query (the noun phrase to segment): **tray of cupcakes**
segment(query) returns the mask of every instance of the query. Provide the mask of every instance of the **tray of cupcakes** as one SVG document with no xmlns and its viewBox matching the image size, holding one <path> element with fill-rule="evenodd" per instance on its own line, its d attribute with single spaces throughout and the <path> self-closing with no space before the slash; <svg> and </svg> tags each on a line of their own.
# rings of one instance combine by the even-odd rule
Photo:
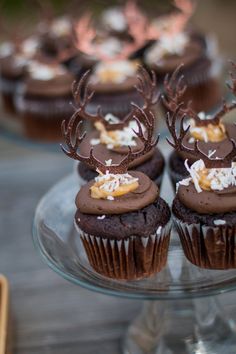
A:
<svg viewBox="0 0 236 354">
<path fill-rule="evenodd" d="M 95 22 L 92 15 L 87 13 L 76 19 L 65 16 L 61 17 L 51 16 L 40 21 L 29 37 L 19 38 L 8 33 L 8 39 L 0 45 L 0 77 L 3 108 L 11 114 L 2 114 L 1 121 L 2 131 L 15 133 L 32 141 L 61 141 L 60 126 L 63 119 L 68 120 L 73 109 L 69 104 L 72 99 L 70 87 L 73 81 L 78 79 L 90 68 L 88 81 L 94 93 L 87 106 L 87 112 L 94 114 L 99 104 L 103 115 L 109 113 L 118 118 L 123 118 L 132 111 L 131 102 L 141 105 L 144 99 L 135 87 L 140 64 L 145 66 L 148 70 L 154 70 L 158 78 L 155 83 L 157 92 L 164 91 L 164 78 L 166 73 L 174 73 L 181 63 L 186 64 L 178 70 L 178 77 L 184 76 L 184 82 L 187 87 L 181 98 L 186 102 L 191 98 L 193 109 L 197 111 L 209 111 L 219 103 L 221 94 L 218 79 L 220 72 L 218 62 L 215 58 L 212 42 L 208 37 L 192 29 L 189 22 L 195 8 L 190 0 L 184 2 L 175 0 L 173 10 L 164 16 L 159 14 L 155 20 L 151 19 L 137 5 L 134 1 L 129 1 L 122 7 L 117 10 L 107 11 Z M 156 106 L 156 110 L 167 111 L 161 100 Z M 111 26 L 112 17 L 115 16 L 114 25 L 116 29 Z"/>
</svg>

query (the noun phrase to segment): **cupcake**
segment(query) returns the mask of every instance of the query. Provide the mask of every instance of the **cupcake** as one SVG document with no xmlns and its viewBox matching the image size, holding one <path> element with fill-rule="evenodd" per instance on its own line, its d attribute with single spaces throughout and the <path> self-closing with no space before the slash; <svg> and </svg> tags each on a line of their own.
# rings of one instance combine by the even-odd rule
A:
<svg viewBox="0 0 236 354">
<path fill-rule="evenodd" d="M 0 86 L 4 108 L 7 112 L 11 113 L 15 113 L 14 97 L 16 93 L 17 88 L 24 78 L 28 61 L 36 54 L 38 46 L 38 41 L 34 36 L 27 38 L 19 43 L 13 42 L 3 42 L 0 47 Z"/>
<path fill-rule="evenodd" d="M 203 36 L 187 28 L 188 21 L 194 10 L 194 6 L 192 1 L 187 1 L 183 2 L 176 0 L 175 2 L 180 12 L 165 15 L 163 19 L 159 18 L 159 25 L 152 29 L 156 34 L 157 41 L 146 51 L 144 60 L 147 66 L 155 71 L 160 80 L 164 82 L 164 78 L 167 73 L 173 73 L 182 62 L 184 65 L 178 73 L 180 78 L 184 74 L 184 82 L 187 86 L 183 98 L 184 103 L 192 99 L 192 108 L 197 111 L 208 111 L 215 107 L 220 101 L 220 97 L 221 93 L 217 78 L 219 73 L 218 69 L 216 73 L 216 63 L 212 60 L 207 43 Z"/>
<path fill-rule="evenodd" d="M 18 111 L 21 115 L 26 136 L 32 139 L 47 141 L 56 141 L 61 139 L 61 122 L 65 119 L 69 118 L 73 109 L 70 104 L 71 98 L 71 86 L 74 78 L 64 67 L 57 63 L 43 62 L 33 60 L 28 64 L 27 71 L 27 77 L 20 88 L 16 98 L 16 106 Z"/>
<path fill-rule="evenodd" d="M 85 68 L 92 67 L 91 79 L 91 84 L 92 88 L 95 92 L 88 108 L 93 113 L 96 109 L 97 105 L 101 105 L 103 114 L 111 113 L 119 117 L 125 116 L 130 111 L 130 102 L 132 101 L 137 104 L 141 104 L 141 99 L 139 93 L 135 90 L 134 85 L 138 83 L 136 77 L 139 61 L 130 58 L 136 57 L 135 53 L 146 43 L 147 37 L 145 30 L 145 24 L 139 26 L 143 29 L 143 34 L 138 25 L 131 22 L 129 30 L 132 35 L 132 40 L 128 41 L 123 41 L 113 38 L 105 38 L 98 35 L 96 29 L 92 26 L 90 16 L 85 16 L 76 24 L 75 29 L 77 40 L 77 47 L 80 53 L 81 67 L 83 73 Z"/>
<path fill-rule="evenodd" d="M 95 93 L 89 107 L 88 108 L 91 113 L 95 112 L 97 106 L 101 105 L 103 114 L 112 114 L 120 118 L 123 117 L 130 112 L 130 102 L 133 102 L 139 105 L 142 103 L 142 99 L 134 86 L 138 84 L 137 79 L 138 62 L 130 60 L 116 60 L 109 62 L 100 62 L 95 66 L 90 78 L 91 87 Z"/>
<path fill-rule="evenodd" d="M 137 135 L 143 143 L 141 149 L 135 152 L 130 148 L 128 154 L 116 165 L 111 160 L 103 163 L 96 158 L 92 149 L 87 157 L 77 152 L 79 144 L 83 141 L 84 135 L 80 135 L 79 128 L 81 123 L 78 109 L 66 127 L 63 123 L 63 131 L 67 148 L 63 148 L 64 152 L 70 157 L 88 164 L 98 172 L 98 177 L 81 187 L 76 197 L 76 205 L 75 224 L 91 267 L 100 274 L 115 279 L 122 279 L 129 280 L 138 279 L 149 276 L 162 270 L 166 263 L 170 234 L 170 209 L 164 200 L 160 198 L 158 188 L 145 174 L 137 171 L 126 171 L 131 162 L 152 150 L 157 143 L 153 141 L 154 117 L 151 112 L 137 109 L 137 118 L 138 130 Z M 142 125 L 146 127 L 147 135 L 143 132 Z M 76 134 L 75 142 L 73 138 Z"/>
<path fill-rule="evenodd" d="M 71 61 L 76 55 L 77 51 L 74 44 L 74 40 L 73 27 L 72 20 L 66 16 L 55 18 L 48 21 L 41 22 L 38 29 L 40 42 L 40 49 L 43 55 L 51 59 L 59 61 L 61 63 L 63 63 L 69 67 Z"/>
<path fill-rule="evenodd" d="M 196 140 L 198 140 L 200 149 L 206 154 L 210 151 L 215 151 L 220 158 L 223 158 L 230 147 L 229 139 L 233 139 L 236 140 L 236 126 L 233 124 L 225 123 L 223 119 L 228 110 L 226 106 L 219 108 L 215 115 L 209 115 L 203 112 L 196 113 L 191 107 L 191 103 L 187 105 L 181 104 L 183 95 L 186 89 L 186 87 L 181 79 L 178 79 L 178 75 L 176 75 L 179 69 L 177 69 L 171 77 L 165 79 L 165 87 L 166 95 L 163 97 L 164 103 L 170 113 L 175 111 L 178 106 L 180 113 L 185 114 L 188 121 L 189 129 L 184 139 L 184 145 L 190 149 L 192 149 Z M 177 182 L 187 177 L 188 173 L 183 162 L 187 159 L 190 166 L 194 162 L 196 161 L 196 156 L 190 154 L 182 151 L 174 151 L 170 154 L 169 161 L 169 172 L 174 188 Z M 235 93 L 236 91 L 234 84 L 230 90 Z M 235 108 L 234 102 L 233 101 L 230 107 Z"/>
<path fill-rule="evenodd" d="M 197 140 L 191 149 L 184 144 L 184 140 L 187 134 L 189 127 L 184 127 L 184 117 L 178 107 L 170 118 L 168 116 L 168 123 L 173 141 L 168 140 L 172 147 L 189 155 L 195 156 L 196 160 L 190 167 L 186 159 L 185 164 L 188 173 L 188 177 L 180 181 L 177 185 L 177 190 L 172 209 L 174 218 L 174 222 L 180 238 L 184 252 L 189 261 L 202 268 L 215 269 L 225 269 L 236 268 L 235 246 L 236 224 L 236 144 L 234 140 L 229 140 L 229 148 L 221 158 L 215 150 L 205 153 L 200 149 L 200 145 Z M 181 118 L 180 128 L 180 132 L 176 133 L 176 120 Z M 228 105 L 227 110 L 232 108 Z"/>
<path fill-rule="evenodd" d="M 89 153 L 92 146 L 95 156 L 104 163 L 107 160 L 111 160 L 115 163 L 119 163 L 128 152 L 130 146 L 136 151 L 140 150 L 141 144 L 135 133 L 137 129 L 137 121 L 133 118 L 137 107 L 136 105 L 130 106 L 133 107 L 128 115 L 121 119 L 110 113 L 103 115 L 98 106 L 95 114 L 89 113 L 87 109 L 89 102 L 93 95 L 93 91 L 89 91 L 88 76 L 88 71 L 82 78 L 77 86 L 74 87 L 74 100 L 80 116 L 83 120 L 92 122 L 95 129 L 88 133 L 80 145 L 80 153 L 86 157 Z M 129 169 L 142 172 L 155 182 L 160 188 L 165 164 L 163 156 L 158 148 L 154 148 L 146 154 L 137 159 L 130 164 Z M 137 81 L 139 82 L 137 89 L 143 98 L 143 102 L 142 109 L 146 110 L 152 108 L 157 103 L 158 97 L 156 93 L 155 75 L 151 77 L 144 69 L 140 69 Z M 96 174 L 96 170 L 85 163 L 78 163 L 78 173 L 82 183 L 95 178 Z"/>
</svg>

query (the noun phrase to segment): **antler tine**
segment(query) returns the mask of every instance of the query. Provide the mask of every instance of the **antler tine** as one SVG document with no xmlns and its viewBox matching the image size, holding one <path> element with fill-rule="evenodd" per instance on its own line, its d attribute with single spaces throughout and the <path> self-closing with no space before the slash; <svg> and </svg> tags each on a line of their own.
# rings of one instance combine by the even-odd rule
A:
<svg viewBox="0 0 236 354">
<path fill-rule="evenodd" d="M 232 92 L 235 97 L 236 95 L 236 63 L 232 61 L 230 61 L 232 67 L 235 72 L 229 72 L 229 76 L 231 80 L 231 83 L 227 83 L 227 86 L 231 92 Z"/>
<path fill-rule="evenodd" d="M 157 92 L 157 81 L 155 72 L 152 70 L 150 74 L 144 67 L 140 66 L 138 76 L 137 74 L 138 83 L 135 87 L 136 89 L 142 97 L 144 101 L 144 104 L 143 109 L 147 109 L 157 104 L 160 98 L 160 96 Z"/>
<path fill-rule="evenodd" d="M 180 100 L 185 92 L 187 87 L 184 83 L 183 81 L 184 77 L 183 75 L 179 75 L 180 71 L 184 64 L 180 64 L 175 70 L 172 74 L 171 76 L 167 74 L 164 79 L 164 86 L 166 94 L 167 97 L 163 96 L 164 102 L 170 110 L 175 109 L 174 104 L 175 106 L 180 103 Z M 169 100 L 170 102 L 167 101 Z"/>
<path fill-rule="evenodd" d="M 84 163 L 91 167 L 91 168 L 99 171 L 105 174 L 108 168 L 100 161 L 94 156 L 93 152 L 93 148 L 91 148 L 90 153 L 88 157 L 83 156 L 78 153 L 78 148 L 80 144 L 86 136 L 86 131 L 80 134 L 82 122 L 79 115 L 77 110 L 70 119 L 68 124 L 66 128 L 65 119 L 62 123 L 62 132 L 67 148 L 65 148 L 61 143 L 61 148 L 64 153 L 69 157 Z"/>
<path fill-rule="evenodd" d="M 184 84 L 183 78 L 184 80 L 184 75 L 179 75 L 180 71 L 184 64 L 180 64 L 170 77 L 168 74 L 167 74 L 164 80 L 165 95 L 162 95 L 162 100 L 164 104 L 170 112 L 174 112 L 177 108 L 180 103 L 182 103 L 182 98 L 187 88 L 187 86 L 188 85 Z M 205 121 L 200 121 L 200 120 L 197 113 L 191 108 L 191 101 L 189 101 L 186 106 L 181 108 L 183 114 L 185 114 L 199 123 L 199 125 L 203 125 Z"/>
<path fill-rule="evenodd" d="M 72 87 L 72 91 L 78 113 L 79 114 L 81 118 L 95 122 L 96 121 L 101 121 L 104 123 L 106 122 L 104 116 L 102 115 L 101 108 L 100 106 L 97 107 L 97 111 L 94 115 L 90 114 L 86 111 L 86 107 L 90 102 L 94 94 L 94 91 L 91 91 L 89 85 L 88 79 L 89 79 L 90 70 L 88 70 L 88 71 L 84 73 L 79 81 L 80 82 L 74 82 Z"/>
<path fill-rule="evenodd" d="M 227 103 L 225 99 L 223 99 L 222 102 L 222 106 L 220 110 L 213 116 L 212 121 L 213 119 L 216 123 L 219 122 L 222 117 L 227 113 L 236 108 L 236 102 L 234 102 L 230 105 L 227 105 Z"/>
<path fill-rule="evenodd" d="M 145 109 L 141 108 L 134 103 L 132 103 L 132 105 L 136 110 L 136 111 L 133 116 L 136 121 L 138 125 L 138 132 L 134 131 L 135 133 L 140 139 L 144 144 L 149 144 L 153 147 L 157 145 L 159 138 L 159 134 L 157 139 L 152 142 L 155 123 L 155 117 L 152 111 L 150 110 L 147 112 Z M 147 136 L 146 139 L 142 129 L 141 122 L 146 127 L 147 131 Z M 137 116 L 138 113 L 138 118 Z"/>
<path fill-rule="evenodd" d="M 79 104 L 79 107 L 84 108 L 91 100 L 94 94 L 94 91 L 91 91 L 89 86 L 89 82 L 88 81 L 91 70 L 87 70 L 82 76 L 80 80 L 77 82 L 75 81 L 73 82 L 72 91 L 75 102 Z"/>
<path fill-rule="evenodd" d="M 173 141 L 173 142 L 168 138 L 166 138 L 168 143 L 174 148 L 179 151 L 182 151 L 184 147 L 185 148 L 182 144 L 182 142 L 184 138 L 188 132 L 190 128 L 190 126 L 184 127 L 184 121 L 186 117 L 186 113 L 182 111 L 182 105 L 184 104 L 180 103 L 172 113 L 172 116 L 168 111 L 167 116 L 166 123 L 172 137 Z M 180 130 L 179 135 L 177 135 L 176 124 L 177 120 L 180 120 Z"/>
</svg>

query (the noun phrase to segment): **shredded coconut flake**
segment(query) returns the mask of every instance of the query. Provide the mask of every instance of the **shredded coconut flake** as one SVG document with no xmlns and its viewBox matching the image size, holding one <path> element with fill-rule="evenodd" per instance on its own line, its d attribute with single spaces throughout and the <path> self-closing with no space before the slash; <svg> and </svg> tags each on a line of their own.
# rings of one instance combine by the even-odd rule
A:
<svg viewBox="0 0 236 354">
<path fill-rule="evenodd" d="M 114 197 L 112 196 L 107 196 L 107 200 L 113 201 L 114 199 Z"/>
<path fill-rule="evenodd" d="M 187 34 L 182 32 L 183 33 L 178 33 L 174 35 L 165 35 L 161 36 L 160 40 L 154 44 L 154 45 L 147 53 L 146 57 L 146 61 L 149 63 L 157 63 L 158 61 L 158 65 L 160 65 L 162 60 L 165 56 L 167 54 L 172 54 L 180 56 L 182 55 L 187 44 L 189 40 Z"/>
<path fill-rule="evenodd" d="M 90 141 L 91 145 L 95 146 L 96 145 L 100 144 L 100 139 L 91 139 Z"/>
<path fill-rule="evenodd" d="M 137 146 L 136 140 L 137 136 L 134 131 L 138 131 L 137 121 L 133 120 L 129 122 L 128 126 L 125 127 L 121 130 L 116 130 L 112 131 L 114 135 L 109 135 L 109 131 L 103 130 L 105 131 L 101 131 L 100 138 L 101 139 L 91 139 L 91 141 L 90 141 L 92 145 L 96 145 L 102 142 L 102 143 L 107 144 L 106 145 L 109 150 L 114 149 L 114 147 L 121 146 Z M 141 125 L 144 132 L 145 132 L 145 128 L 142 123 Z"/>
<path fill-rule="evenodd" d="M 233 162 L 231 167 L 229 168 L 212 168 L 207 170 L 207 177 L 206 177 L 210 182 L 210 187 L 212 190 L 221 191 L 231 186 L 236 186 L 236 163 L 234 162 Z M 194 163 L 193 163 L 191 167 L 188 166 L 188 162 L 186 159 L 185 164 L 185 166 L 189 173 L 196 189 L 198 193 L 202 192 L 202 190 L 199 184 L 199 176 L 198 172 L 206 168 L 203 160 L 199 160 Z"/>
<path fill-rule="evenodd" d="M 106 167 L 107 166 L 111 166 L 112 164 L 112 159 L 108 159 L 110 160 L 105 160 Z"/>
<path fill-rule="evenodd" d="M 112 114 L 111 113 L 107 113 L 104 118 L 105 118 L 105 120 L 111 124 L 115 124 L 120 122 L 120 119 Z"/>
<path fill-rule="evenodd" d="M 226 223 L 226 221 L 225 220 L 217 219 L 219 220 L 214 220 L 214 224 L 217 226 L 221 225 L 225 225 Z"/>
<path fill-rule="evenodd" d="M 59 75 L 61 75 L 65 73 L 65 71 L 63 67 L 59 65 L 57 66 L 52 66 L 48 65 L 35 61 L 30 61 L 28 68 L 29 74 L 30 72 L 31 77 L 37 80 L 46 80 L 44 81 L 50 80 Z"/>
<path fill-rule="evenodd" d="M 102 220 L 105 219 L 106 215 L 101 215 L 103 216 L 98 216 L 97 218 L 98 220 Z"/>
<path fill-rule="evenodd" d="M 136 178 L 127 173 L 123 174 L 111 174 L 107 171 L 105 175 L 100 175 L 94 179 L 96 183 L 97 181 L 100 185 L 101 184 L 99 188 L 104 191 L 108 193 L 111 193 L 117 190 L 120 186 L 125 185 L 129 185 L 134 183 L 138 181 L 138 178 Z M 109 196 L 108 199 L 114 197 Z M 114 199 L 109 199 L 112 200 Z"/>
</svg>

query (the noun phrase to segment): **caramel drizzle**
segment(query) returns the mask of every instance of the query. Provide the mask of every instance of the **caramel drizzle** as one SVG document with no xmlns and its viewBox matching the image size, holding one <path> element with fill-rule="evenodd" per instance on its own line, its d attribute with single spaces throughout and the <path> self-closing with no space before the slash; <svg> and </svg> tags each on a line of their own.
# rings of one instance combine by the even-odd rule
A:
<svg viewBox="0 0 236 354">
<path fill-rule="evenodd" d="M 122 161 L 118 164 L 112 164 L 108 166 L 103 163 L 96 158 L 93 153 L 93 148 L 91 148 L 90 153 L 88 157 L 83 156 L 78 153 L 78 148 L 80 144 L 83 140 L 87 132 L 81 133 L 81 126 L 82 122 L 77 109 L 70 119 L 67 128 L 65 120 L 62 123 L 62 132 L 67 148 L 65 148 L 61 143 L 61 147 L 64 153 L 69 157 L 87 164 L 91 168 L 104 174 L 108 171 L 109 173 L 114 174 L 121 174 L 126 173 L 131 162 L 146 154 L 154 148 L 157 144 L 159 140 L 159 137 L 153 141 L 154 124 L 154 114 L 150 111 L 145 111 L 139 107 L 133 104 L 136 110 L 132 118 L 136 120 L 138 127 L 138 131 L 134 131 L 137 136 L 143 144 L 143 148 L 134 153 L 129 145 L 129 151 Z M 141 123 L 146 128 L 147 134 L 144 134 Z"/>
<path fill-rule="evenodd" d="M 208 156 L 199 149 L 198 142 L 199 141 L 195 140 L 194 147 L 193 149 L 188 148 L 183 144 L 183 140 L 186 136 L 190 128 L 190 124 L 186 129 L 184 126 L 184 121 L 186 117 L 186 113 L 183 113 L 182 104 L 181 102 L 173 111 L 171 115 L 169 111 L 167 114 L 166 120 L 168 128 L 172 137 L 173 141 L 169 140 L 169 138 L 166 138 L 168 143 L 177 151 L 184 152 L 190 154 L 198 159 L 203 159 L 206 168 L 231 168 L 232 163 L 236 156 L 236 143 L 233 139 L 229 139 L 232 144 L 232 148 L 230 152 L 223 158 L 217 158 L 213 159 Z M 179 135 L 176 130 L 177 120 L 180 120 L 180 124 Z"/>
<path fill-rule="evenodd" d="M 98 106 L 95 115 L 91 114 L 86 111 L 86 107 L 90 102 L 95 92 L 91 90 L 89 84 L 89 80 L 90 70 L 88 70 L 81 78 L 78 83 L 74 81 L 72 88 L 73 98 L 74 96 L 75 107 L 77 111 L 79 116 L 83 119 L 88 120 L 94 122 L 100 121 L 104 126 L 107 130 L 117 130 L 122 129 L 132 120 L 136 110 L 136 109 L 133 105 L 131 111 L 120 123 L 111 123 L 105 119 L 104 115 L 102 114 L 102 110 L 101 106 Z M 137 75 L 138 83 L 135 87 L 143 99 L 144 103 L 142 107 L 143 111 L 149 109 L 153 106 L 156 105 L 159 99 L 159 94 L 157 94 L 157 88 L 156 76 L 153 70 L 150 75 L 143 67 L 140 67 Z"/>
</svg>

